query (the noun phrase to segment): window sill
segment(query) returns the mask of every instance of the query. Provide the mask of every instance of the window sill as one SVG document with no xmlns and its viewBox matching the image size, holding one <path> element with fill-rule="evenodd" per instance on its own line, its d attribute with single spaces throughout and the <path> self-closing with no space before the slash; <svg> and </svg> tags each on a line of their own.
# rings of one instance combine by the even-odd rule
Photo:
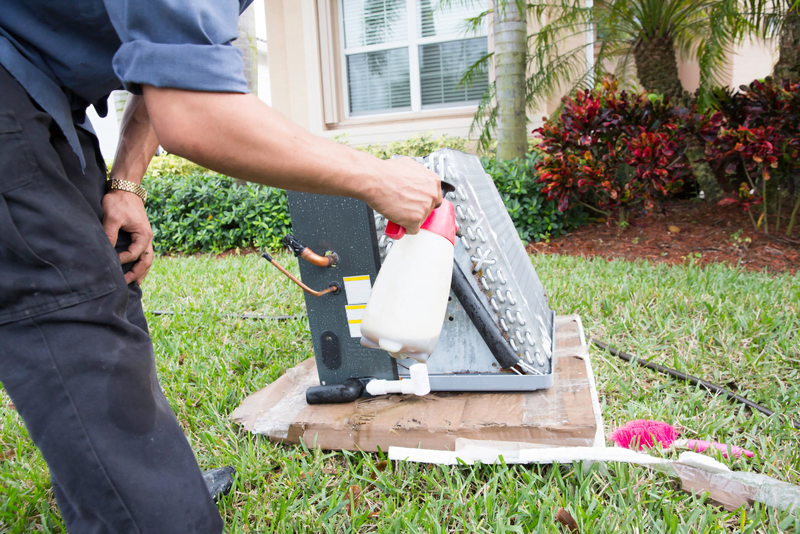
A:
<svg viewBox="0 0 800 534">
<path fill-rule="evenodd" d="M 354 117 L 334 123 L 325 124 L 325 130 L 337 130 L 351 128 L 361 126 L 372 126 L 377 124 L 394 123 L 402 123 L 420 121 L 443 118 L 472 118 L 477 110 L 477 106 L 466 106 L 454 108 L 442 108 L 432 109 L 415 112 L 410 111 L 375 115 Z"/>
</svg>

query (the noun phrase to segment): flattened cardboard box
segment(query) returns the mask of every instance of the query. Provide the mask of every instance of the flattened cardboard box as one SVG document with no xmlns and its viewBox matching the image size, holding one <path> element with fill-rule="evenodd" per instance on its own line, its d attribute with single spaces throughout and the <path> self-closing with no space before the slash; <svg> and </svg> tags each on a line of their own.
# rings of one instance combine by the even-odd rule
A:
<svg viewBox="0 0 800 534">
<path fill-rule="evenodd" d="M 305 389 L 318 383 L 315 361 L 310 359 L 290 370 L 276 381 L 245 399 L 231 417 L 252 432 L 267 435 L 273 440 L 315 445 L 323 449 L 376 451 L 379 447 L 385 451 L 390 446 L 417 447 L 454 451 L 456 438 L 537 443 L 555 446 L 592 446 L 598 431 L 597 404 L 586 347 L 578 317 L 558 317 L 556 333 L 555 384 L 551 389 L 521 393 L 432 393 L 426 396 L 396 395 L 361 399 L 348 404 L 311 405 L 305 404 Z"/>
</svg>

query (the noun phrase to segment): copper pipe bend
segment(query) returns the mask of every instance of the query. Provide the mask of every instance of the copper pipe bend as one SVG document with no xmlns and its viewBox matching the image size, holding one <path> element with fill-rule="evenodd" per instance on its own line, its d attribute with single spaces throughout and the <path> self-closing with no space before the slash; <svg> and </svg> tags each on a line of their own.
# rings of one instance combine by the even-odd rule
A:
<svg viewBox="0 0 800 534">
<path fill-rule="evenodd" d="M 319 291 L 313 290 L 298 279 L 274 260 L 268 253 L 265 252 L 261 255 L 282 273 L 291 280 L 303 290 L 315 297 L 319 297 L 329 293 L 338 294 L 340 290 L 340 285 L 333 281 L 326 290 Z"/>
<path fill-rule="evenodd" d="M 335 267 L 338 262 L 338 256 L 334 251 L 324 257 L 314 253 L 310 248 L 306 247 L 301 252 L 299 257 L 314 265 L 321 267 Z"/>
</svg>

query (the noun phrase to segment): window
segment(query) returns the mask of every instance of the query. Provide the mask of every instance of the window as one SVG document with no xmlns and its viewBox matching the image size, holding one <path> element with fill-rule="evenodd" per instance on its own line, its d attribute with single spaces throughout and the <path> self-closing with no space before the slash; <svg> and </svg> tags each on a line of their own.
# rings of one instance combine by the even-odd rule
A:
<svg viewBox="0 0 800 534">
<path fill-rule="evenodd" d="M 474 78 L 471 86 L 463 86 L 459 83 L 468 67 L 487 54 L 486 27 L 476 34 L 464 35 L 465 20 L 478 14 L 485 8 L 485 2 L 476 1 L 471 5 L 455 5 L 447 9 L 439 8 L 439 0 L 340 0 L 340 13 L 347 116 L 355 116 L 404 111 L 417 111 L 439 107 L 473 105 L 480 100 L 488 83 L 488 74 L 484 73 Z"/>
</svg>

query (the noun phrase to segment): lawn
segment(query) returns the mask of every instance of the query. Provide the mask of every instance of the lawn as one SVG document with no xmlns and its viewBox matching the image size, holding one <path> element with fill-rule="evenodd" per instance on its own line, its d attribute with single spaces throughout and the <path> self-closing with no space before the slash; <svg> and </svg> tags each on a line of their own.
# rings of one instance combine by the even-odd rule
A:
<svg viewBox="0 0 800 534">
<path fill-rule="evenodd" d="M 159 258 L 145 284 L 147 311 L 172 311 L 174 315 L 149 315 L 162 385 L 204 468 L 233 464 L 239 472 L 233 492 L 219 503 L 230 532 L 566 532 L 554 519 L 558 507 L 567 508 L 580 524 L 580 532 L 800 532 L 800 516 L 756 505 L 751 511 L 729 513 L 707 504 L 704 497 L 684 494 L 676 480 L 628 465 L 539 467 L 511 466 L 444 467 L 383 462 L 381 455 L 319 451 L 309 446 L 282 446 L 246 433 L 229 421 L 230 413 L 246 395 L 259 389 L 313 353 L 305 318 L 277 322 L 238 319 L 237 314 L 302 315 L 304 306 L 299 291 L 257 256 Z M 581 313 L 587 333 L 622 349 L 728 387 L 780 413 L 800 413 L 800 276 L 758 274 L 720 265 L 654 265 L 644 262 L 594 260 L 543 254 L 532 259 L 558 314 Z M 634 418 L 656 418 L 682 426 L 684 437 L 711 438 L 756 450 L 755 459 L 728 461 L 732 469 L 747 469 L 800 485 L 800 431 L 675 380 L 632 366 L 598 350 L 591 350 L 607 430 Z M 63 531 L 44 464 L 4 392 L 0 404 L 0 532 Z M 283 255 L 278 260 L 296 271 L 295 258 Z"/>
</svg>

